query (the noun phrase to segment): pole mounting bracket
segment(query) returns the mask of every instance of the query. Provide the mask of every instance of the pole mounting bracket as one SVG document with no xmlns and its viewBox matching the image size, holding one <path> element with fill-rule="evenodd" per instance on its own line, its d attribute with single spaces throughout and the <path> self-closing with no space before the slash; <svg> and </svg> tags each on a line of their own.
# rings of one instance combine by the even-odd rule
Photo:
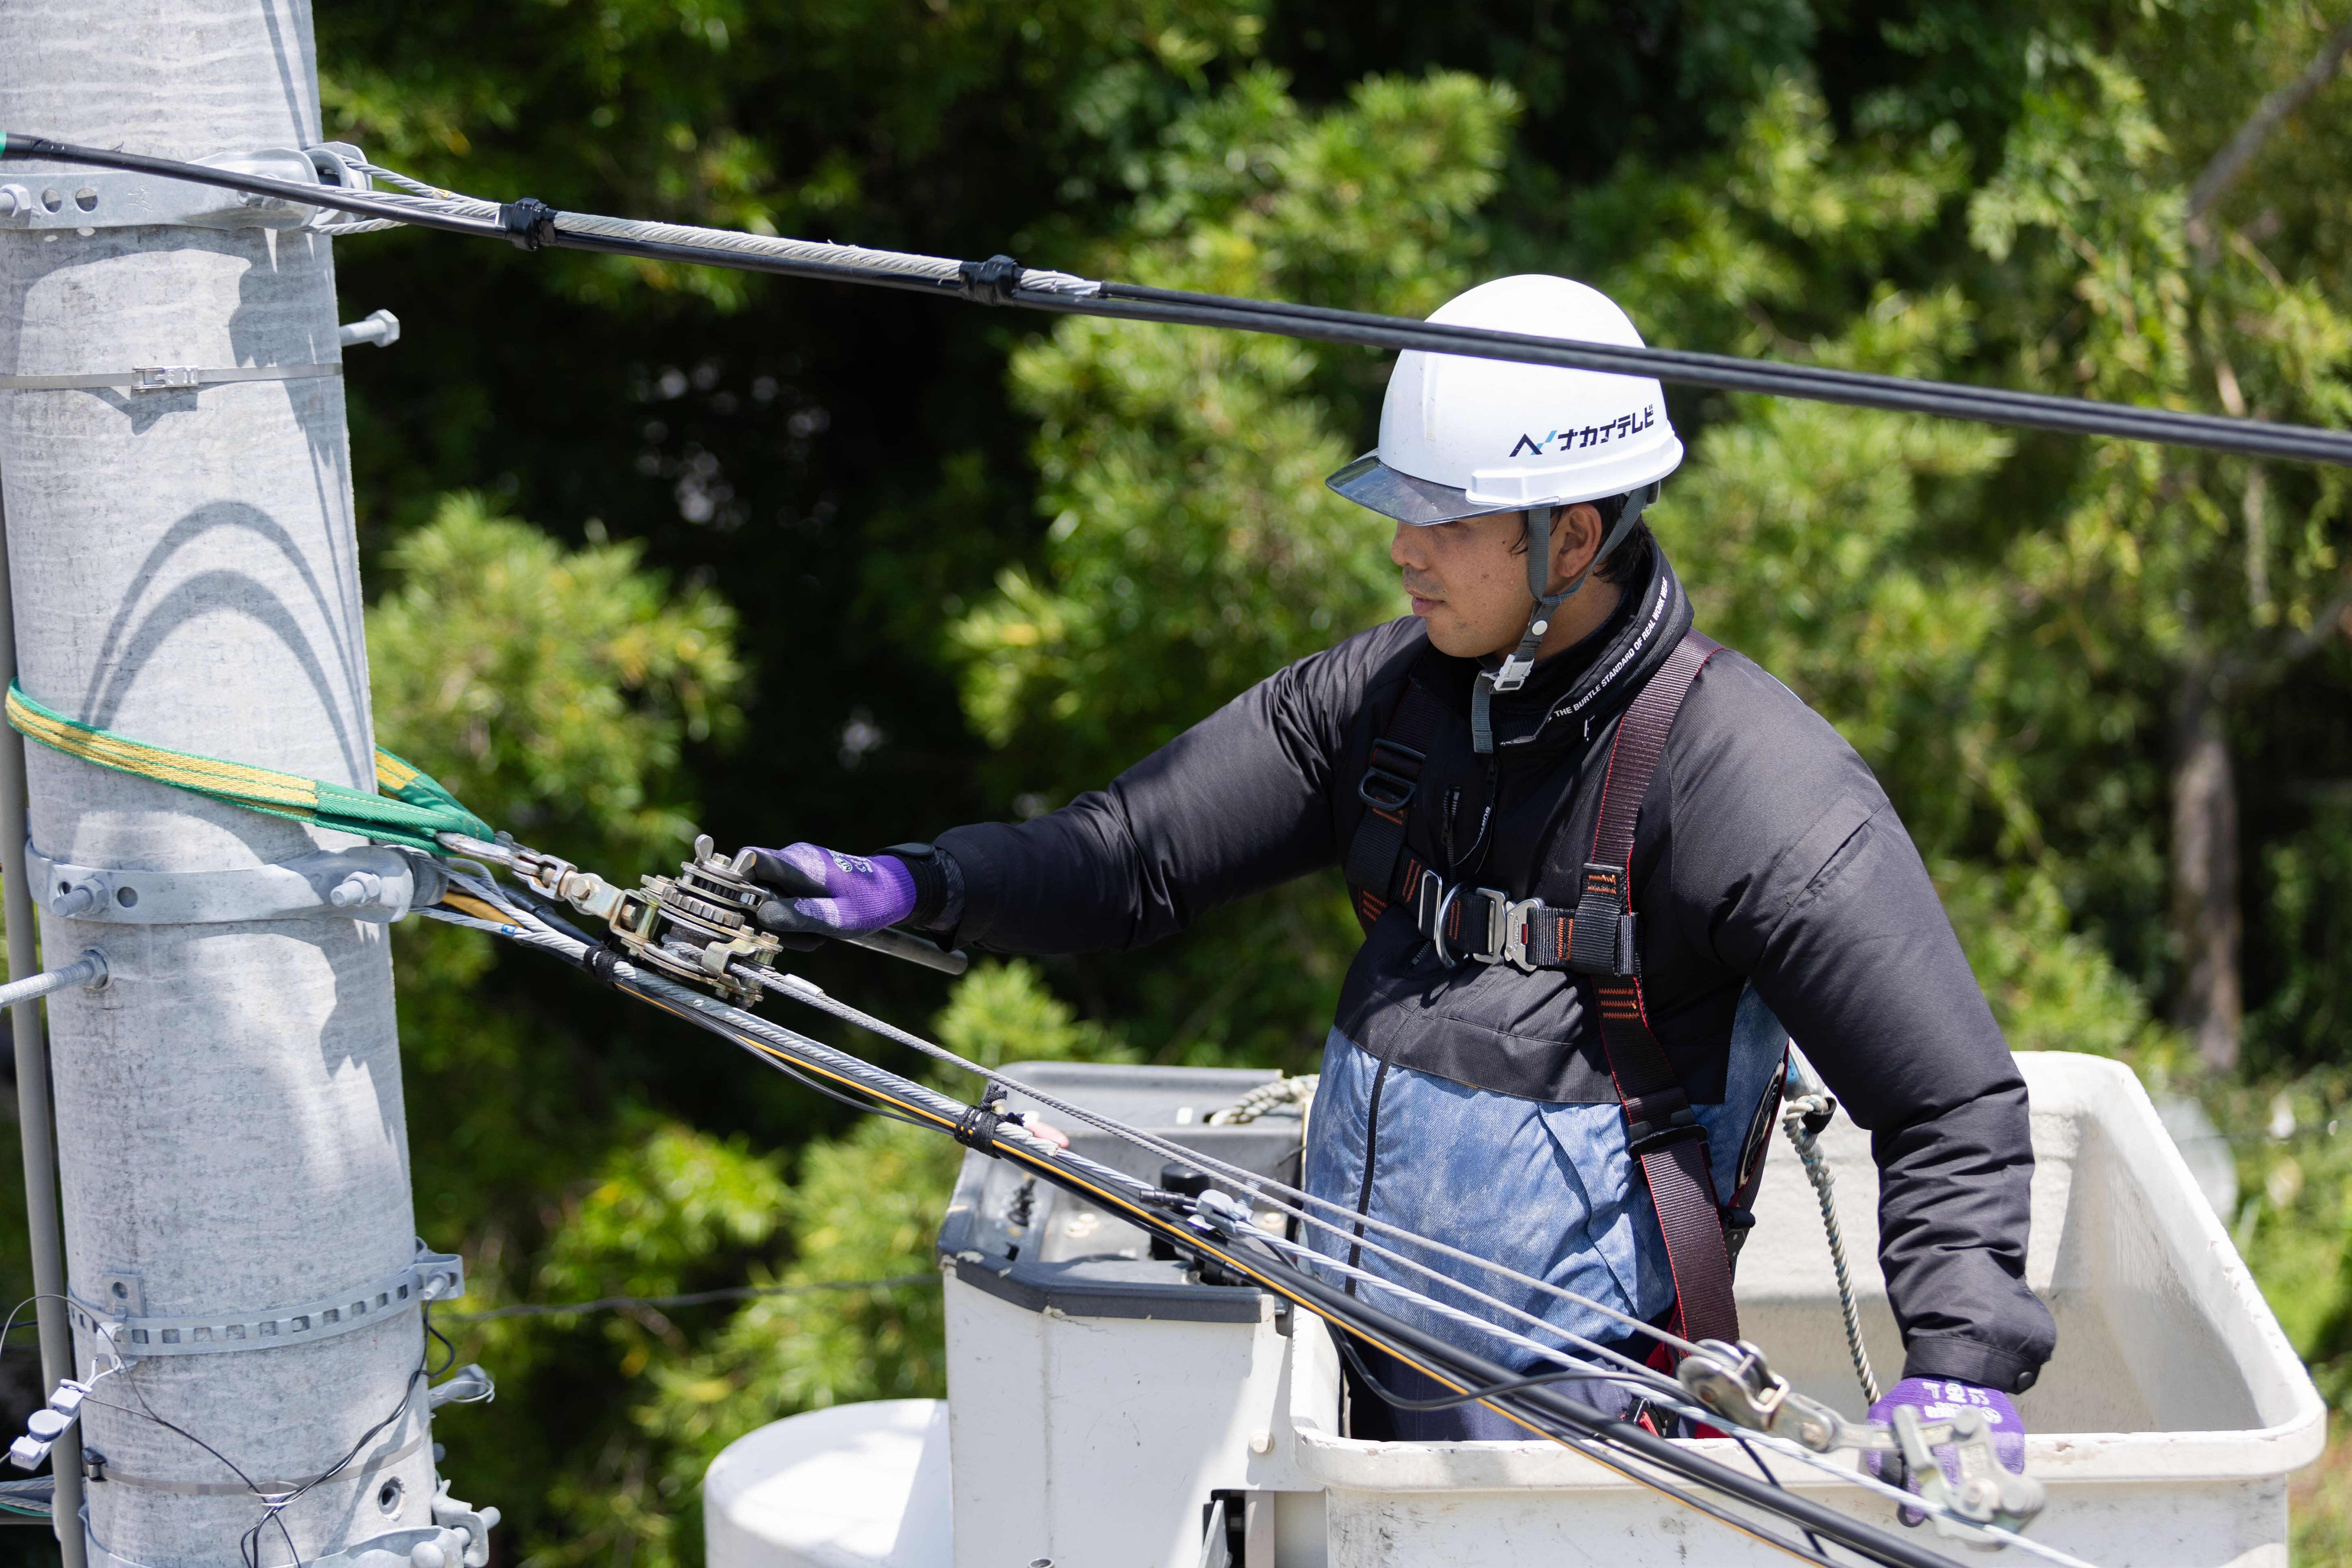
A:
<svg viewBox="0 0 2352 1568">
<path fill-rule="evenodd" d="M 168 226 L 214 228 L 331 229 L 342 215 L 275 196 L 258 195 L 142 173 L 87 168 L 66 174 L 10 171 L 17 176 L 0 183 L 0 230 L 71 230 L 86 234 L 102 228 Z M 365 162 L 359 149 L 342 142 L 301 149 L 278 148 L 204 159 L 203 164 L 230 173 L 361 192 L 372 190 L 373 181 L 352 164 Z"/>
<path fill-rule="evenodd" d="M 310 853 L 279 863 L 247 868 L 192 872 L 83 866 L 52 859 L 26 841 L 26 878 L 39 902 L 58 918 L 121 924 L 205 924 L 328 914 L 386 924 L 438 898 L 446 879 L 431 857 L 385 846 Z"/>
</svg>

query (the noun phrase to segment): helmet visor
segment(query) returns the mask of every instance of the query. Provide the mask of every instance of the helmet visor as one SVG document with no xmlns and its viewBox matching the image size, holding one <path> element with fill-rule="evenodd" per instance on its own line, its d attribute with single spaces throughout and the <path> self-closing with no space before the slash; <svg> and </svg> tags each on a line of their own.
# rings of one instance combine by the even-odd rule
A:
<svg viewBox="0 0 2352 1568">
<path fill-rule="evenodd" d="M 1375 452 L 1368 453 L 1343 467 L 1326 480 L 1328 487 L 1341 496 L 1369 509 L 1404 522 L 1423 525 L 1442 523 L 1473 516 L 1518 509 L 1470 499 L 1466 490 L 1409 476 L 1382 463 Z"/>
</svg>

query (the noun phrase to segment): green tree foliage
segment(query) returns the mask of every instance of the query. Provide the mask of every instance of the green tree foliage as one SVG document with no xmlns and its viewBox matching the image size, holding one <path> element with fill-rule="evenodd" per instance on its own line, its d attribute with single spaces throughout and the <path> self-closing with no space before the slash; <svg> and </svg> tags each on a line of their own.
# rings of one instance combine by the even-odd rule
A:
<svg viewBox="0 0 2352 1568">
<path fill-rule="evenodd" d="M 708 587 L 673 595 L 660 577 L 640 570 L 643 546 L 631 541 L 566 552 L 535 526 L 499 515 L 477 494 L 446 497 L 429 524 L 404 537 L 385 560 L 400 584 L 371 610 L 368 625 L 378 728 L 434 762 L 426 766 L 457 796 L 541 847 L 634 861 L 690 839 L 690 824 L 675 804 L 648 795 L 675 778 L 684 742 L 729 738 L 738 728 L 742 671 L 732 651 L 735 613 Z"/>
</svg>

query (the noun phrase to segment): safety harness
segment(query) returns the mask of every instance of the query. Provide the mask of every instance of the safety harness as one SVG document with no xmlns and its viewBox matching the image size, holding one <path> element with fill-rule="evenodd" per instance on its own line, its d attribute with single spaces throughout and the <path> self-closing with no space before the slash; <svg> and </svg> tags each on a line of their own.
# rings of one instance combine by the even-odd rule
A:
<svg viewBox="0 0 2352 1568">
<path fill-rule="evenodd" d="M 1423 688 L 1410 682 L 1371 753 L 1358 793 L 1369 808 L 1351 843 L 1345 868 L 1358 917 L 1368 929 L 1392 905 L 1402 904 L 1443 963 L 1509 963 L 1524 971 L 1563 970 L 1587 977 L 1597 1003 L 1602 1044 L 1623 1114 L 1629 1152 L 1641 1166 L 1654 1205 L 1677 1295 L 1671 1329 L 1686 1339 L 1738 1339 L 1727 1230 L 1748 1216 L 1720 1203 L 1715 1191 L 1706 1135 L 1671 1060 L 1650 1026 L 1641 979 L 1630 864 L 1640 805 L 1662 758 L 1666 738 L 1695 679 L 1720 645 L 1692 631 L 1679 642 L 1619 720 L 1602 774 L 1594 836 L 1572 910 L 1444 879 L 1409 842 L 1405 824 L 1444 707 Z"/>
</svg>

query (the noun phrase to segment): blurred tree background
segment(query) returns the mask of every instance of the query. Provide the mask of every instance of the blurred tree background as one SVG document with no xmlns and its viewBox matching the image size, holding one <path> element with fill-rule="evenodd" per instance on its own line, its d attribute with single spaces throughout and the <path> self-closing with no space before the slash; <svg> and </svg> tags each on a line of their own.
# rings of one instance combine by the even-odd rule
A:
<svg viewBox="0 0 2352 1568">
<path fill-rule="evenodd" d="M 1486 276 L 1561 271 L 1613 292 L 1654 342 L 2290 420 L 2352 424 L 2352 110 L 2342 8 L 2281 0 L 1689 0 L 1636 10 L 1584 0 L 520 0 L 493 9 L 319 0 L 329 132 L 417 176 L 489 196 L 1105 273 L 1146 282 L 1417 314 Z M 390 307 L 404 340 L 349 359 L 381 736 L 518 835 L 625 879 L 677 859 L 698 827 L 728 845 L 812 839 L 858 849 L 1055 807 L 1286 661 L 1401 611 L 1380 523 L 1324 492 L 1321 476 L 1371 443 L 1387 361 L 1360 350 L 981 310 L 901 295 L 557 252 L 528 254 L 410 231 L 352 239 L 338 254 L 346 319 Z M 2123 1056 L 2161 1092 L 2198 1100 L 2233 1141 L 2246 1200 L 2229 1220 L 2331 1399 L 2352 1398 L 2352 1147 L 2336 1133 L 2352 1090 L 2352 704 L 2343 474 L 1805 405 L 1671 391 L 1692 457 L 1653 515 L 1715 635 L 1751 653 L 1838 724 L 1885 778 L 1928 859 L 2012 1045 Z M 648 1012 L 618 1015 L 574 975 L 460 931 L 397 934 L 419 1223 L 470 1259 L 467 1310 L 761 1286 L 750 1301 L 446 1321 L 500 1394 L 439 1424 L 458 1491 L 503 1508 L 502 1562 L 668 1568 L 700 1561 L 698 1476 L 726 1440 L 794 1409 L 941 1389 L 937 1289 L 921 1282 L 954 1147 L 849 1113 Z M 804 965 L 823 985 L 992 1061 L 1066 1057 L 1308 1068 L 1356 936 L 1333 877 L 1218 913 L 1139 955 L 982 965 L 963 981 L 828 952 Z M 2352 1555 L 2341 1484 L 2308 1494 L 2304 1551 Z"/>
</svg>

